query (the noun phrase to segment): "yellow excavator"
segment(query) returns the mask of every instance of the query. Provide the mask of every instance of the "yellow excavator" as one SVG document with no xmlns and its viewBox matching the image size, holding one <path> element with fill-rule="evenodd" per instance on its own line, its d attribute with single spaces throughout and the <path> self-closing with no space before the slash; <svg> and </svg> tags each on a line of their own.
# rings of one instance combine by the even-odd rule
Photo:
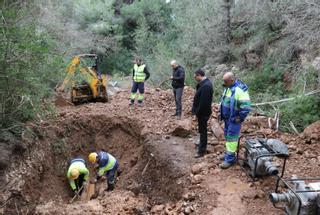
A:
<svg viewBox="0 0 320 215">
<path fill-rule="evenodd" d="M 71 102 L 76 105 L 87 102 L 108 102 L 107 87 L 107 79 L 106 75 L 98 74 L 98 56 L 95 54 L 81 54 L 73 57 L 70 64 L 67 68 L 67 75 L 64 80 L 62 84 L 57 90 L 63 92 L 71 80 Z"/>
</svg>

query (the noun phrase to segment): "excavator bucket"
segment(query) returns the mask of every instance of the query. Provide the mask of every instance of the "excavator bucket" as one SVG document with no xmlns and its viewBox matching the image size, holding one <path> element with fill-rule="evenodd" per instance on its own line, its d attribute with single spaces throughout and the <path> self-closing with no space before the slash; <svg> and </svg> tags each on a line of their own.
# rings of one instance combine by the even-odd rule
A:
<svg viewBox="0 0 320 215">
<path fill-rule="evenodd" d="M 75 105 L 66 99 L 64 97 L 62 94 L 63 93 L 56 93 L 55 96 L 55 101 L 54 99 L 55 106 L 60 107 L 70 106 L 74 106 Z"/>
</svg>

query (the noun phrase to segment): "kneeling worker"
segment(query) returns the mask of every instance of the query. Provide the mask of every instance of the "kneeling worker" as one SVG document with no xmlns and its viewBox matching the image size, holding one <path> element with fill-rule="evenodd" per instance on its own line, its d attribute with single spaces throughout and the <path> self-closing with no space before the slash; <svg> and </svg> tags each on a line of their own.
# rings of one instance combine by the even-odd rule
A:
<svg viewBox="0 0 320 215">
<path fill-rule="evenodd" d="M 120 171 L 118 170 L 119 166 L 118 162 L 115 157 L 108 153 L 103 151 L 99 151 L 101 152 L 93 152 L 89 154 L 89 161 L 94 164 L 95 163 L 99 164 L 98 165 L 98 173 L 97 180 L 98 180 L 104 175 L 106 175 L 108 184 L 107 191 L 112 191 L 114 188 L 115 184 L 116 174 Z"/>
<path fill-rule="evenodd" d="M 80 194 L 83 189 L 86 185 L 87 182 L 89 178 L 89 171 L 86 167 L 85 162 L 85 160 L 80 157 L 79 157 L 71 160 L 70 165 L 67 172 L 67 177 L 69 181 L 70 186 L 75 195 L 76 195 Z"/>
</svg>

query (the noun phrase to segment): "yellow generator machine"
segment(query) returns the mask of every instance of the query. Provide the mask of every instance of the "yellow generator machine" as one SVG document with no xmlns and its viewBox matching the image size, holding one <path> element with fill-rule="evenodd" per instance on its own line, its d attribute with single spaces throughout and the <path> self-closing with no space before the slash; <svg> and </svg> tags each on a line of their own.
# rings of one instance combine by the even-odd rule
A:
<svg viewBox="0 0 320 215">
<path fill-rule="evenodd" d="M 105 75 L 98 74 L 98 56 L 94 54 L 82 54 L 80 55 L 74 56 L 70 64 L 67 68 L 67 76 L 64 80 L 62 84 L 58 89 L 60 91 L 64 91 L 67 84 L 71 81 L 71 102 L 75 104 L 75 105 L 87 102 L 108 102 L 107 89 L 107 79 Z"/>
</svg>

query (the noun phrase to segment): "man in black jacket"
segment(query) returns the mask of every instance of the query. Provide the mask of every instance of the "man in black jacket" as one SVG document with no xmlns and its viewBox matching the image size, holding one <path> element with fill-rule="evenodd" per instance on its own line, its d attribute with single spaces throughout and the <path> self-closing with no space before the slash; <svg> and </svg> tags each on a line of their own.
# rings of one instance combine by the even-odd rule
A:
<svg viewBox="0 0 320 215">
<path fill-rule="evenodd" d="M 205 72 L 202 69 L 198 69 L 195 73 L 195 78 L 198 83 L 197 88 L 196 86 L 197 91 L 196 92 L 194 98 L 192 110 L 192 114 L 196 116 L 198 121 L 198 128 L 200 135 L 200 145 L 199 143 L 197 154 L 196 152 L 195 158 L 198 158 L 204 156 L 206 152 L 207 148 L 207 127 L 208 121 L 212 112 L 211 105 L 212 105 L 213 93 L 213 87 L 211 81 L 205 76 Z"/>
<path fill-rule="evenodd" d="M 181 103 L 182 98 L 184 85 L 185 77 L 185 72 L 183 67 L 177 64 L 176 60 L 172 60 L 171 62 L 171 66 L 173 70 L 172 76 L 171 77 L 173 90 L 176 106 L 176 113 L 172 116 L 175 116 L 179 118 L 180 119 L 181 118 L 182 110 L 182 101 Z"/>
</svg>

